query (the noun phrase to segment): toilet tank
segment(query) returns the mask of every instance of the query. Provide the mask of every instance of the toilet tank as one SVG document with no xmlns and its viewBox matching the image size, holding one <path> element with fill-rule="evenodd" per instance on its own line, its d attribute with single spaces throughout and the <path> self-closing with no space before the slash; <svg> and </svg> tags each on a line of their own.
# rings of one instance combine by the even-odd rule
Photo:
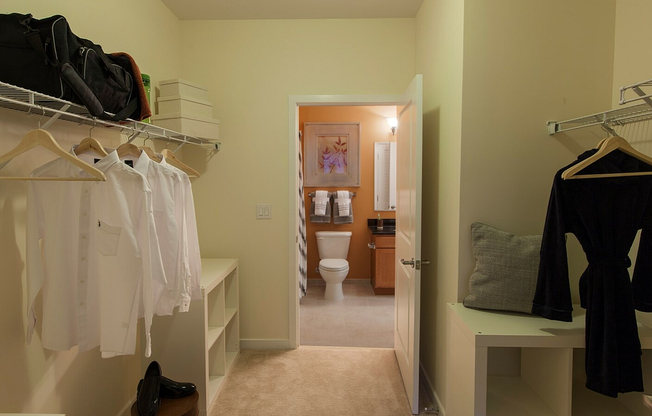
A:
<svg viewBox="0 0 652 416">
<path fill-rule="evenodd" d="M 320 259 L 346 259 L 348 255 L 349 246 L 352 233 L 347 231 L 342 232 L 326 231 L 317 231 L 316 235 L 318 250 Z"/>
</svg>

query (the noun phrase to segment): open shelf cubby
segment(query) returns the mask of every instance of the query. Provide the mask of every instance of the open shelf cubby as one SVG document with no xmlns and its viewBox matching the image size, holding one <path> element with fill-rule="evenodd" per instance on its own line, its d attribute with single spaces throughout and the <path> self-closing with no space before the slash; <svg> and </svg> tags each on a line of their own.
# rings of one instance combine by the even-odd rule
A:
<svg viewBox="0 0 652 416">
<path fill-rule="evenodd" d="M 447 392 L 446 413 L 464 416 L 505 416 L 520 415 L 543 416 L 643 416 L 651 414 L 649 409 L 644 406 L 642 393 L 622 394 L 616 399 L 593 392 L 585 387 L 584 351 L 584 325 L 585 311 L 575 304 L 572 322 L 558 322 L 527 314 L 474 310 L 457 303 L 448 305 Z M 646 386 L 652 386 L 652 322 L 646 314 L 638 313 L 639 335 L 643 351 L 642 361 Z"/>
<path fill-rule="evenodd" d="M 152 355 L 150 359 L 160 363 L 165 376 L 174 380 L 191 382 L 195 383 L 200 396 L 199 407 L 199 416 L 206 416 L 214 405 L 231 369 L 239 356 L 239 326 L 238 261 L 234 259 L 202 259 L 202 270 L 201 283 L 202 299 L 193 301 L 188 312 L 184 313 L 175 312 L 173 316 L 155 317 L 152 327 Z M 150 360 L 143 360 L 143 372 Z"/>
</svg>

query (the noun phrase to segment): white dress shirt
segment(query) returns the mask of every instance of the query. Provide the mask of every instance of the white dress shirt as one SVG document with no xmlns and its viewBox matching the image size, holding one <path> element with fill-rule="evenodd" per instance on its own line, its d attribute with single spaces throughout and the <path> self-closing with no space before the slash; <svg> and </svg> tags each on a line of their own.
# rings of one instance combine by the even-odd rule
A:
<svg viewBox="0 0 652 416">
<path fill-rule="evenodd" d="M 185 238 L 184 205 L 182 177 L 178 172 L 151 160 L 144 151 L 138 158 L 130 155 L 121 158 L 121 160 L 132 160 L 133 168 L 145 176 L 152 191 L 152 203 L 159 244 L 167 281 L 167 286 L 155 309 L 156 315 L 172 315 L 176 306 L 180 306 L 179 312 L 188 312 L 190 302 L 190 290 L 189 286 L 190 276 Z"/>
<path fill-rule="evenodd" d="M 188 263 L 191 275 L 190 286 L 191 300 L 197 300 L 202 298 L 200 285 L 201 273 L 201 256 L 200 252 L 193 196 L 191 184 L 188 175 L 184 172 L 171 165 L 163 158 L 160 165 L 170 168 L 180 174 L 182 178 L 182 183 L 184 207 L 184 213 L 186 230 L 187 252 Z"/>
<path fill-rule="evenodd" d="M 35 324 L 34 301 L 40 290 L 43 296 L 43 321 L 41 342 L 44 348 L 55 350 L 67 350 L 77 344 L 81 352 L 99 346 L 104 358 L 135 353 L 139 308 L 144 311 L 146 339 L 145 353 L 148 358 L 151 353 L 150 329 L 155 305 L 164 290 L 166 282 L 155 229 L 150 189 L 143 175 L 119 162 L 117 154 L 113 152 L 93 165 L 106 175 L 106 182 L 30 182 L 27 205 L 27 245 L 28 343 L 31 342 Z M 64 159 L 57 159 L 33 171 L 32 176 L 48 176 L 71 177 L 88 175 Z M 81 160 L 93 163 L 93 155 L 80 155 Z"/>
</svg>

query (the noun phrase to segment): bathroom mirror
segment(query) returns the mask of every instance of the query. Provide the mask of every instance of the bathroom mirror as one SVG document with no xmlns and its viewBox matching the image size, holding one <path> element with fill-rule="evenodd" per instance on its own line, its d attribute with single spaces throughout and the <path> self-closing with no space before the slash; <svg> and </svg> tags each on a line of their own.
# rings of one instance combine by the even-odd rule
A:
<svg viewBox="0 0 652 416">
<path fill-rule="evenodd" d="M 374 211 L 396 211 L 396 142 L 375 142 L 374 148 Z"/>
</svg>

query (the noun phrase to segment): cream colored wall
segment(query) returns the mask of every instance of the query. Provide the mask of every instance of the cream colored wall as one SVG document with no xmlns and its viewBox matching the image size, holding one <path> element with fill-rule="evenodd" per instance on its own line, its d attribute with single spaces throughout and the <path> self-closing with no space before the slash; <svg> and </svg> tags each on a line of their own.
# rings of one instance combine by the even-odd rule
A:
<svg viewBox="0 0 652 416">
<path fill-rule="evenodd" d="M 644 42 L 647 24 L 646 18 L 652 11 L 652 3 L 645 0 L 617 0 L 616 12 L 615 45 L 613 83 L 612 91 L 613 95 L 612 103 L 614 108 L 618 107 L 619 91 L 620 87 L 647 80 L 652 78 L 652 49 L 644 47 Z M 628 97 L 632 98 L 636 95 L 630 91 Z"/>
<path fill-rule="evenodd" d="M 205 151 L 184 148 L 187 162 L 202 169 L 202 177 L 193 182 L 202 252 L 204 256 L 238 257 L 241 265 L 241 338 L 249 340 L 288 340 L 288 202 L 290 196 L 288 186 L 288 96 L 308 94 L 401 94 L 414 76 L 414 19 L 364 19 L 360 20 L 182 21 L 182 77 L 208 87 L 215 117 L 221 120 L 220 138 L 223 143 L 222 151 L 206 164 Z M 255 206 L 258 202 L 272 204 L 273 220 L 255 220 Z"/>
<path fill-rule="evenodd" d="M 548 137 L 545 124 L 547 120 L 559 120 L 602 110 L 610 104 L 613 67 L 615 0 L 601 2 L 599 8 L 590 0 L 569 2 L 562 0 L 544 2 L 509 0 L 498 2 L 467 0 L 463 3 L 444 0 L 425 0 L 417 18 L 417 72 L 424 72 L 424 225 L 424 257 L 437 258 L 436 267 L 423 271 L 422 318 L 422 361 L 439 399 L 445 407 L 445 387 L 446 325 L 445 302 L 459 302 L 468 294 L 468 280 L 475 264 L 471 251 L 470 226 L 473 221 L 481 221 L 517 234 L 542 233 L 553 174 L 584 150 L 595 145 L 602 135 L 594 131 Z M 571 273 L 576 281 L 585 263 L 584 257 L 577 244 L 570 241 Z M 440 161 L 438 166 L 425 167 L 427 157 Z M 438 218 L 439 227 L 428 215 Z M 439 191 L 430 194 L 436 183 Z"/>
<path fill-rule="evenodd" d="M 480 221 L 516 234 L 540 234 L 543 229 L 553 176 L 557 170 L 574 160 L 579 153 L 596 145 L 602 134 L 589 131 L 547 136 L 546 120 L 564 119 L 599 111 L 609 105 L 611 98 L 610 86 L 613 75 L 613 60 L 615 21 L 615 1 L 603 1 L 597 6 L 593 0 L 564 1 L 556 0 L 545 2 L 506 0 L 491 5 L 481 0 L 466 0 L 465 7 L 463 116 L 462 129 L 461 198 L 458 291 L 458 302 L 468 293 L 468 281 L 475 265 L 471 249 L 471 222 Z M 578 302 L 578 280 L 587 260 L 573 237 L 569 237 L 569 266 L 574 298 Z"/>
<path fill-rule="evenodd" d="M 652 51 L 642 46 L 641 38 L 645 36 L 646 27 L 645 16 L 652 11 L 652 3 L 642 0 L 618 0 L 616 10 L 616 22 L 613 85 L 611 90 L 613 94 L 612 103 L 613 108 L 619 107 L 619 89 L 624 86 L 652 79 Z M 616 127 L 617 132 L 625 138 L 638 150 L 652 156 L 652 120 L 628 125 L 621 127 Z M 636 96 L 635 92 L 629 91 L 626 98 L 632 98 Z M 649 94 L 652 90 L 648 87 L 643 87 L 644 91 Z M 635 257 L 637 245 L 632 249 L 633 260 Z M 643 103 L 638 101 L 629 105 Z"/>
<path fill-rule="evenodd" d="M 439 399 L 443 402 L 445 395 L 446 311 L 446 302 L 457 301 L 457 290 L 460 198 L 460 186 L 462 94 L 462 63 L 464 19 L 464 2 L 456 0 L 425 0 L 416 18 L 416 73 L 422 73 L 424 82 L 423 155 L 422 258 L 430 260 L 432 265 L 422 268 L 421 331 L 420 358 Z"/>
<path fill-rule="evenodd" d="M 503 0 L 498 7 L 479 0 L 466 0 L 465 16 L 463 119 L 461 195 L 459 301 L 468 293 L 468 279 L 474 267 L 471 246 L 470 226 L 473 221 L 481 221 L 516 234 L 542 233 L 553 176 L 557 170 L 574 160 L 579 153 L 595 145 L 605 133 L 581 131 L 549 137 L 545 121 L 565 119 L 600 111 L 608 107 L 611 99 L 610 85 L 613 75 L 614 25 L 615 0 L 601 2 L 599 7 L 591 0 L 537 2 L 533 1 Z"/>
<path fill-rule="evenodd" d="M 613 94 L 612 104 L 614 108 L 618 107 L 619 93 L 619 88 L 652 78 L 652 51 L 642 47 L 641 38 L 646 36 L 645 16 L 652 12 L 652 4 L 644 0 L 617 0 L 616 11 L 615 37 L 614 69 L 612 90 Z M 648 155 L 652 155 L 652 121 L 636 123 L 617 128 L 617 132 L 638 150 Z M 646 394 L 652 394 L 652 366 L 644 364 L 647 357 L 649 363 L 650 354 L 646 353 L 644 357 L 644 363 L 643 367 L 645 380 Z M 638 251 L 638 239 L 630 251 L 630 257 L 634 264 Z M 639 400 L 635 395 L 622 395 L 621 400 Z M 644 87 L 645 92 L 652 93 L 649 88 Z M 630 91 L 628 98 L 636 95 Z"/>
<path fill-rule="evenodd" d="M 0 181 L 0 261 L 4 286 L 0 296 L 0 412 L 64 413 L 70 416 L 102 415 L 115 416 L 133 398 L 140 373 L 140 355 L 101 360 L 98 349 L 79 354 L 75 349 L 64 352 L 44 351 L 37 334 L 29 346 L 25 344 L 26 306 L 24 275 L 25 259 L 25 182 Z M 53 2 L 30 0 L 5 0 L 1 5 L 0 13 L 31 12 L 37 19 L 60 13 L 67 17 L 75 33 L 102 45 L 105 51 L 125 51 L 134 56 L 142 71 L 150 74 L 154 80 L 179 77 L 180 24 L 159 0 L 98 2 L 71 0 Z M 0 155 L 16 146 L 23 135 L 37 126 L 38 117 L 22 114 L 9 110 L 0 110 Z M 26 176 L 35 168 L 52 159 L 48 152 L 35 149 L 8 164 L 0 173 L 12 176 Z M 68 148 L 88 135 L 89 128 L 57 121 L 49 130 L 63 147 Z M 106 145 L 117 145 L 121 139 L 116 133 L 98 128 L 93 130 L 93 135 Z"/>
</svg>

